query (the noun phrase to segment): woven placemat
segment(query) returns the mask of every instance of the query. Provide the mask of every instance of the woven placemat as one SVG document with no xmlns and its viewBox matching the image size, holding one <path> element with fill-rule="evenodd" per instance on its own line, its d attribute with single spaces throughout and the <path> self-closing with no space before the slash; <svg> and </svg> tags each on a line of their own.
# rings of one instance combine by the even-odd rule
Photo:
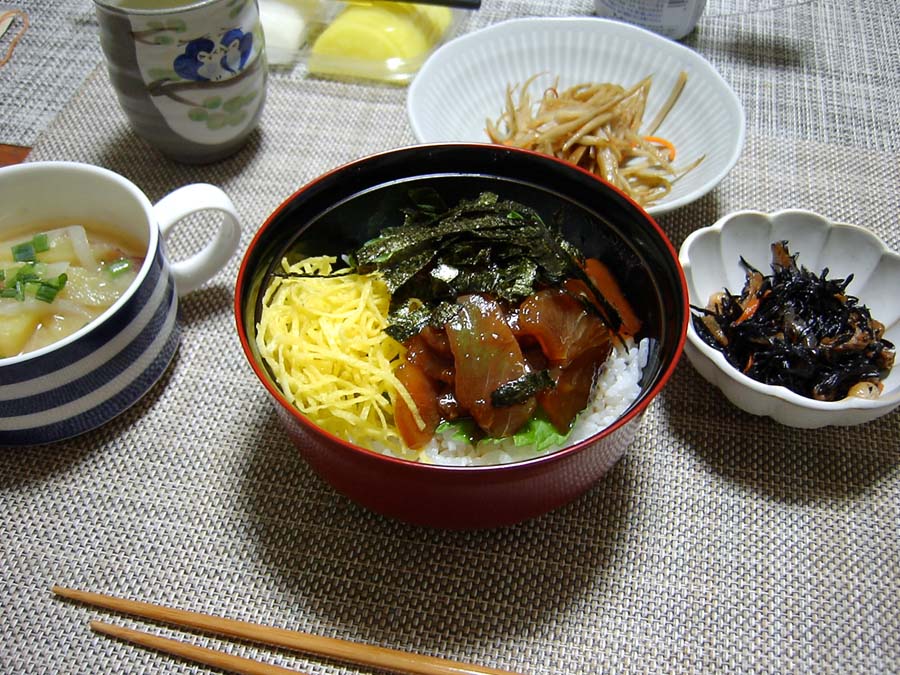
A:
<svg viewBox="0 0 900 675">
<path fill-rule="evenodd" d="M 208 285 L 183 300 L 184 344 L 166 376 L 142 402 L 114 423 L 76 440 L 51 447 L 0 451 L 0 672 L 207 672 L 191 665 L 90 634 L 85 622 L 108 614 L 51 598 L 49 587 L 57 583 L 535 674 L 744 672 L 871 673 L 900 671 L 900 412 L 861 427 L 798 431 L 746 414 L 728 404 L 683 359 L 669 385 L 650 407 L 629 452 L 593 490 L 565 508 L 518 526 L 483 532 L 450 532 L 411 527 L 367 512 L 340 496 L 315 476 L 292 448 L 239 349 L 231 312 L 237 258 Z M 749 117 L 746 150 L 732 173 L 709 196 L 660 220 L 677 247 L 689 232 L 734 209 L 807 207 L 835 219 L 867 225 L 900 250 L 897 143 L 899 75 L 876 0 L 838 6 L 815 3 L 762 11 L 719 12 L 714 2 L 691 44 L 713 61 L 742 97 Z M 273 75 L 260 130 L 240 154 L 210 167 L 182 167 L 161 158 L 130 133 L 102 68 L 97 68 L 40 138 L 29 160 L 72 159 L 110 167 L 138 183 L 154 201 L 188 181 L 218 183 L 231 195 L 245 223 L 242 252 L 264 217 L 292 192 L 320 173 L 365 154 L 414 142 L 405 118 L 405 89 L 307 79 L 301 70 Z M 230 649 L 315 674 L 370 672 L 337 663 L 239 644 Z M 487 2 L 477 21 L 542 12 L 539 3 Z M 856 30 L 870 49 L 845 49 Z M 577 12 L 560 2 L 552 13 Z M 199 644 L 219 645 L 218 639 L 200 636 Z"/>
<path fill-rule="evenodd" d="M 27 13 L 28 27 L 16 45 L 8 62 L 0 68 L 0 143 L 30 147 L 75 93 L 102 58 L 92 0 L 0 0 L 0 13 L 8 9 L 16 9 Z M 0 57 L 6 53 L 13 37 L 22 26 L 18 21 L 0 41 Z"/>
</svg>

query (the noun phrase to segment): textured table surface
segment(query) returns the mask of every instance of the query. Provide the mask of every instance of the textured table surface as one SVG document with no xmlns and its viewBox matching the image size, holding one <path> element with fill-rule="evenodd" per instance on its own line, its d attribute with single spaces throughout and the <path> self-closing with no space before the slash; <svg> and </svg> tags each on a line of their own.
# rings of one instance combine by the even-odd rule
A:
<svg viewBox="0 0 900 675">
<path fill-rule="evenodd" d="M 198 667 L 89 633 L 86 622 L 94 617 L 147 625 L 51 597 L 55 583 L 536 674 L 741 672 L 748 673 L 868 673 L 900 671 L 900 412 L 860 427 L 801 431 L 749 416 L 726 403 L 683 359 L 670 384 L 651 406 L 628 453 L 592 491 L 563 509 L 514 527 L 482 532 L 448 532 L 412 527 L 371 514 L 335 493 L 312 473 L 289 444 L 239 349 L 231 312 L 238 257 L 209 284 L 183 301 L 184 344 L 166 376 L 138 406 L 100 430 L 60 445 L 0 451 L 0 672 L 209 672 Z M 809 208 L 836 220 L 864 224 L 900 250 L 900 51 L 890 4 L 879 0 L 798 2 L 711 0 L 697 31 L 684 41 L 711 61 L 736 90 L 747 112 L 747 145 L 736 167 L 715 192 L 659 220 L 677 248 L 689 232 L 737 209 Z M 241 253 L 265 216 L 298 187 L 330 168 L 372 152 L 415 142 L 405 116 L 405 89 L 310 79 L 301 68 L 273 73 L 260 131 L 239 155 L 209 167 L 185 167 L 163 160 L 131 134 L 100 63 L 93 10 L 88 0 L 27 3 L 33 26 L 0 74 L 0 143 L 35 145 L 29 160 L 73 159 L 113 168 L 137 183 L 154 201 L 186 182 L 218 183 L 232 196 L 245 224 Z M 486 0 L 465 31 L 515 16 L 589 14 L 591 2 Z M 373 673 L 336 662 L 238 644 L 230 649 L 312 673 Z M 198 644 L 220 645 L 216 637 L 194 636 Z"/>
</svg>

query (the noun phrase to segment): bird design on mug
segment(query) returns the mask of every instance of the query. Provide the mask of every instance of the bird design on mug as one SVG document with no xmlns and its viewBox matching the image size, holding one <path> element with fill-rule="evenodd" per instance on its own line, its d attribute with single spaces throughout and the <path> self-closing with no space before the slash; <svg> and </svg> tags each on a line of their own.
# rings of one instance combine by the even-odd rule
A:
<svg viewBox="0 0 900 675">
<path fill-rule="evenodd" d="M 251 33 L 245 33 L 239 27 L 226 32 L 221 36 L 218 44 L 208 37 L 195 38 L 186 44 L 184 52 L 174 59 L 173 68 L 181 78 L 194 81 L 220 81 L 229 79 L 241 71 L 249 58 L 252 49 L 253 37 Z"/>
</svg>

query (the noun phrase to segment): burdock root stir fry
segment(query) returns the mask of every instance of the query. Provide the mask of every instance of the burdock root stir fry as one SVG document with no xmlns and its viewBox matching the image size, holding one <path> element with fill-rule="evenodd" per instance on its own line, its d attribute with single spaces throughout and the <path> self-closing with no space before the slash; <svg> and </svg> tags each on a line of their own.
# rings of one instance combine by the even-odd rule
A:
<svg viewBox="0 0 900 675">
<path fill-rule="evenodd" d="M 541 74 L 533 75 L 519 89 L 518 100 L 514 95 L 517 87 L 507 87 L 505 108 L 496 121 L 486 120 L 486 132 L 493 143 L 541 152 L 573 163 L 618 187 L 643 206 L 651 205 L 668 195 L 676 181 L 703 161 L 704 156 L 697 157 L 684 166 L 675 167 L 676 148 L 670 141 L 654 135 L 677 101 L 687 80 L 687 74 L 682 72 L 668 98 L 652 120 L 645 124 L 645 116 L 652 78 L 648 76 L 629 89 L 614 83 L 582 83 L 560 90 L 558 83 L 544 91 L 539 99 L 533 100 L 528 88 Z"/>
<path fill-rule="evenodd" d="M 727 290 L 713 295 L 705 309 L 694 307 L 693 326 L 705 342 L 722 352 L 730 364 L 752 378 L 767 384 L 784 386 L 801 395 L 822 401 L 836 401 L 851 396 L 877 399 L 883 386 L 882 381 L 894 363 L 895 345 L 883 338 L 884 328 L 856 298 L 845 293 L 853 274 L 844 279 L 827 279 L 827 268 L 819 276 L 796 264 L 796 256 L 789 253 L 786 241 L 772 243 L 772 275 L 764 275 L 741 259 L 748 275 L 741 295 L 733 295 Z"/>
</svg>

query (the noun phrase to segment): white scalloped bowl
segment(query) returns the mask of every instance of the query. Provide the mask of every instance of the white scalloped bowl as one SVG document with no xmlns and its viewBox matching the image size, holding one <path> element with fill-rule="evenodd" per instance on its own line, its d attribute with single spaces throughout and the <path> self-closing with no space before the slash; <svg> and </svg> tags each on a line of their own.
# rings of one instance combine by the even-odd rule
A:
<svg viewBox="0 0 900 675">
<path fill-rule="evenodd" d="M 744 109 L 733 90 L 708 61 L 687 47 L 636 26 L 599 18 L 576 18 L 528 18 L 508 20 L 459 37 L 442 46 L 430 56 L 412 82 L 408 92 L 407 113 L 414 134 L 420 143 L 453 142 L 490 142 L 485 130 L 486 119 L 496 120 L 504 105 L 507 86 L 520 84 L 537 73 L 545 73 L 530 88 L 533 94 L 552 84 L 558 74 L 562 88 L 583 82 L 611 82 L 628 86 L 651 74 L 653 78 L 646 116 L 650 120 L 666 100 L 681 71 L 688 73 L 688 81 L 679 99 L 655 134 L 671 140 L 677 148 L 676 166 L 705 154 L 705 160 L 676 183 L 670 195 L 645 209 L 655 216 L 692 202 L 710 192 L 734 166 L 743 148 L 745 129 Z"/>
<path fill-rule="evenodd" d="M 844 278 L 854 274 L 847 290 L 869 308 L 873 317 L 885 325 L 885 338 L 900 345 L 900 255 L 893 252 L 872 232 L 860 226 L 832 222 L 818 214 L 803 210 L 785 210 L 769 214 L 753 211 L 741 211 L 727 215 L 711 226 L 696 230 L 683 241 L 679 256 L 687 281 L 690 303 L 695 306 L 706 306 L 710 295 L 726 288 L 737 294 L 744 286 L 745 272 L 740 263 L 741 255 L 752 265 L 766 274 L 771 268 L 771 242 L 788 240 L 790 253 L 798 255 L 797 263 L 818 274 L 827 267 L 829 278 Z M 801 396 L 784 387 L 763 384 L 745 375 L 728 363 L 722 353 L 703 342 L 690 324 L 684 353 L 702 377 L 718 387 L 733 404 L 754 415 L 768 416 L 784 425 L 801 428 L 816 428 L 830 425 L 847 426 L 868 422 L 893 410 L 900 404 L 900 365 L 894 368 L 884 382 L 884 390 L 878 399 L 849 398 L 834 402 L 823 402 Z"/>
</svg>

